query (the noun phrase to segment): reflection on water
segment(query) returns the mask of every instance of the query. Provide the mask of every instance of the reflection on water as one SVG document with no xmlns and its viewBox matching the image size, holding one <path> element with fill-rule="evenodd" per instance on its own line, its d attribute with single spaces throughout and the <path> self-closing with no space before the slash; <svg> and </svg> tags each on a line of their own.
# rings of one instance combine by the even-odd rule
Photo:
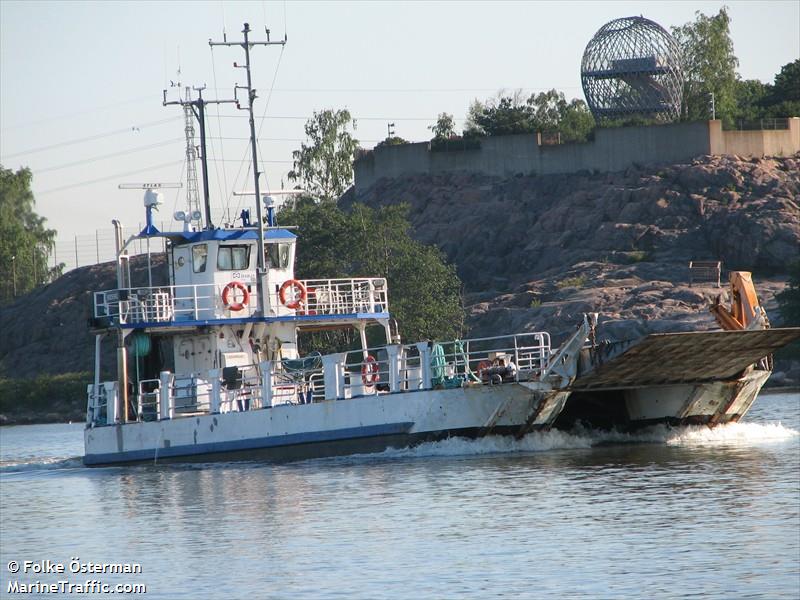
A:
<svg viewBox="0 0 800 600">
<path fill-rule="evenodd" d="M 148 584 L 148 597 L 427 597 L 620 597 L 674 596 L 797 598 L 800 580 L 800 407 L 795 396 L 762 397 L 747 422 L 722 429 L 651 430 L 632 437 L 587 432 L 535 434 L 519 442 L 498 438 L 473 442 L 454 439 L 409 450 L 391 450 L 381 455 L 325 459 L 286 464 L 226 463 L 83 469 L 73 461 L 81 446 L 80 427 L 48 426 L 0 429 L 0 572 L 6 581 L 8 560 L 66 560 L 77 555 L 86 560 L 142 563 L 144 572 L 136 581 Z"/>
</svg>

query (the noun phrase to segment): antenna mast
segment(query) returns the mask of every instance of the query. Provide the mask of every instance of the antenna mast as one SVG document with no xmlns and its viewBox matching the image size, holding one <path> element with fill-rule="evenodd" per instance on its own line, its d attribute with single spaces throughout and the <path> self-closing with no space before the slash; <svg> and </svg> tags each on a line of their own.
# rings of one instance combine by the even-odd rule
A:
<svg viewBox="0 0 800 600">
<path fill-rule="evenodd" d="M 237 108 L 241 109 L 235 92 L 240 89 L 246 89 L 248 94 L 248 103 L 251 149 L 253 166 L 254 186 L 259 236 L 259 249 L 257 261 L 258 271 L 257 282 L 260 302 L 262 307 L 266 306 L 262 281 L 264 271 L 264 222 L 262 216 L 262 201 L 260 192 L 256 137 L 253 107 L 257 92 L 252 87 L 250 56 L 250 51 L 253 46 L 285 45 L 287 40 L 286 35 L 282 41 L 270 41 L 270 29 L 265 29 L 267 41 L 250 41 L 249 36 L 251 31 L 249 23 L 244 22 L 242 32 L 244 37 L 244 41 L 229 42 L 226 35 L 223 42 L 216 42 L 209 40 L 209 46 L 241 46 L 245 53 L 245 65 L 239 65 L 234 62 L 234 67 L 246 69 L 247 87 L 236 85 L 234 89 L 234 95 L 237 99 Z"/>
<path fill-rule="evenodd" d="M 198 98 L 194 100 L 189 100 L 190 88 L 186 87 L 186 100 L 167 101 L 167 89 L 163 90 L 163 105 L 179 105 L 183 107 L 186 121 L 187 151 L 187 197 L 190 213 L 199 205 L 195 162 L 196 154 L 196 148 L 193 143 L 194 137 L 194 128 L 189 115 L 193 114 L 197 118 L 200 130 L 200 147 L 206 229 L 212 228 L 208 175 L 205 121 L 205 105 L 210 104 L 238 103 L 238 100 L 206 100 L 202 97 L 202 93 L 206 86 L 192 88 L 198 92 Z"/>
<path fill-rule="evenodd" d="M 185 121 L 186 147 L 187 171 L 187 188 L 186 193 L 187 207 L 190 215 L 200 214 L 198 186 L 196 167 L 196 161 L 197 153 L 194 141 L 195 134 L 193 114 L 191 106 L 185 103 L 183 106 Z M 191 92 L 187 85 L 186 90 L 186 99 L 189 100 Z M 202 227 L 202 222 L 191 220 L 199 225 L 198 229 Z"/>
</svg>

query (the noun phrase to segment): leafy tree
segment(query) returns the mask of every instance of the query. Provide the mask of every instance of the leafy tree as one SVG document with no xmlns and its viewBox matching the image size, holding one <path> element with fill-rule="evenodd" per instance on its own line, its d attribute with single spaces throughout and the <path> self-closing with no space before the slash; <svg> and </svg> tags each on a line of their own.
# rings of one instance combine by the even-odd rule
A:
<svg viewBox="0 0 800 600">
<path fill-rule="evenodd" d="M 800 58 L 792 62 L 788 63 L 782 67 L 780 72 L 776 75 L 772 89 L 771 100 L 774 104 L 786 101 L 800 101 Z"/>
<path fill-rule="evenodd" d="M 800 58 L 783 66 L 775 78 L 774 85 L 769 86 L 769 93 L 763 102 L 765 109 L 765 116 L 778 118 L 783 117 L 800 116 Z"/>
<path fill-rule="evenodd" d="M 401 137 L 397 136 L 392 136 L 386 138 L 377 144 L 376 147 L 390 146 L 401 145 L 409 144 L 410 142 Z"/>
<path fill-rule="evenodd" d="M 455 121 L 453 116 L 445 112 L 439 114 L 437 121 L 435 124 L 428 127 L 434 135 L 434 139 L 440 140 L 444 140 L 455 137 Z"/>
<path fill-rule="evenodd" d="M 347 215 L 337 207 L 336 202 L 331 200 L 316 201 L 309 196 L 304 195 L 284 203 L 278 214 L 278 219 L 281 224 L 300 226 L 300 242 L 297 247 L 296 270 L 305 278 L 340 278 L 348 276 L 353 270 L 349 257 L 351 243 L 343 233 L 348 230 L 349 224 Z"/>
<path fill-rule="evenodd" d="M 474 138 L 486 135 L 486 133 L 478 123 L 477 120 L 485 109 L 484 103 L 477 99 L 473 99 L 468 109 L 462 136 L 465 138 Z"/>
<path fill-rule="evenodd" d="M 357 203 L 351 214 L 351 229 L 355 234 L 354 248 L 357 254 L 353 257 L 357 272 L 375 274 L 386 278 L 389 286 L 391 310 L 398 320 L 403 337 L 408 340 L 433 339 L 452 339 L 462 334 L 464 313 L 461 301 L 461 284 L 453 265 L 445 264 L 443 254 L 434 246 L 427 246 L 412 239 L 409 234 L 408 205 L 389 205 L 376 210 Z"/>
<path fill-rule="evenodd" d="M 596 124 L 585 102 L 576 98 L 568 103 L 563 93 L 553 89 L 523 99 L 520 91 L 508 96 L 500 92 L 497 97 L 484 103 L 476 100 L 470 105 L 463 137 L 475 137 L 481 135 L 504 135 L 539 132 L 551 134 L 559 133 L 563 142 L 586 141 Z"/>
<path fill-rule="evenodd" d="M 63 264 L 53 268 L 48 267 L 47 258 L 54 245 L 56 231 L 45 228 L 45 219 L 34 212 L 35 199 L 30 188 L 32 173 L 28 168 L 22 168 L 15 172 L 0 165 L 0 291 L 0 302 L 6 302 L 60 275 L 63 268 Z"/>
<path fill-rule="evenodd" d="M 506 96 L 499 99 L 499 101 L 490 103 L 484 106 L 483 110 L 475 117 L 476 125 L 489 136 L 520 134 L 535 132 L 536 128 L 533 112 L 528 104 L 518 102 L 516 98 Z"/>
<path fill-rule="evenodd" d="M 353 169 L 352 165 L 358 143 L 352 136 L 349 130 L 352 125 L 352 117 L 347 109 L 341 110 L 324 110 L 316 113 L 306 122 L 305 131 L 310 143 L 303 143 L 300 149 L 293 152 L 293 168 L 288 175 L 290 180 L 297 182 L 313 196 L 328 200 L 340 197 L 353 182 Z"/>
<path fill-rule="evenodd" d="M 462 333 L 464 314 L 460 293 L 461 285 L 453 266 L 446 264 L 438 248 L 421 244 L 410 237 L 407 205 L 396 205 L 375 209 L 356 204 L 350 213 L 343 212 L 333 201 L 314 202 L 311 198 L 302 198 L 284 206 L 278 216 L 279 222 L 299 226 L 299 240 L 296 267 L 299 276 L 311 278 L 374 276 L 386 278 L 389 286 L 389 303 L 392 314 L 399 321 L 402 338 L 412 341 L 426 338 L 453 339 Z M 315 336 L 314 345 L 332 351 L 336 345 L 353 343 L 354 335 L 324 334 Z"/>
<path fill-rule="evenodd" d="M 731 20 L 726 7 L 722 7 L 718 14 L 710 17 L 696 11 L 696 20 L 671 29 L 672 33 L 682 50 L 685 82 L 684 91 L 684 112 L 686 120 L 704 120 L 711 117 L 710 102 L 710 93 L 714 96 L 716 116 L 729 125 L 735 116 L 736 108 L 736 87 L 738 60 L 735 55 L 729 27 Z"/>
<path fill-rule="evenodd" d="M 769 86 L 757 80 L 737 80 L 735 87 L 735 95 L 736 103 L 735 120 L 753 121 L 764 116 L 764 111 L 763 104 L 769 92 Z"/>
<path fill-rule="evenodd" d="M 536 130 L 545 133 L 560 133 L 562 142 L 586 141 L 591 133 L 595 125 L 594 119 L 584 101 L 577 99 L 567 102 L 563 93 L 553 89 L 546 92 L 531 95 L 527 102 L 533 112 L 534 123 Z"/>
</svg>

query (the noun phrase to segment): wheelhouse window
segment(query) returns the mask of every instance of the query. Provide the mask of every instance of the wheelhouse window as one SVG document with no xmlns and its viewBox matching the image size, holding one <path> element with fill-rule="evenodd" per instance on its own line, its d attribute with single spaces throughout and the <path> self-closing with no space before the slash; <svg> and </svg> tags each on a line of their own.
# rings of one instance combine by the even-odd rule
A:
<svg viewBox="0 0 800 600">
<path fill-rule="evenodd" d="M 207 244 L 197 244 L 192 247 L 192 256 L 193 272 L 198 273 L 205 272 L 207 262 L 208 248 Z"/>
<path fill-rule="evenodd" d="M 282 269 L 288 268 L 289 264 L 290 248 L 290 244 L 286 243 L 270 243 L 266 245 L 266 259 L 267 267 Z"/>
<path fill-rule="evenodd" d="M 244 270 L 249 268 L 249 264 L 250 246 L 220 246 L 218 251 L 217 266 L 218 270 Z"/>
</svg>

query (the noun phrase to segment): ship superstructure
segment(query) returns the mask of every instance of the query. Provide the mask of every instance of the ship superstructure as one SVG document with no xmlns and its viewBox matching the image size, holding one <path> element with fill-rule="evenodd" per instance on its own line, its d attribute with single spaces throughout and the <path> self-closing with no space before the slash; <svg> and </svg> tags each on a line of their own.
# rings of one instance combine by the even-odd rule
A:
<svg viewBox="0 0 800 600">
<path fill-rule="evenodd" d="M 117 287 L 94 293 L 92 326 L 96 339 L 94 382 L 89 386 L 84 461 L 90 465 L 169 459 L 289 458 L 378 451 L 453 436 L 522 435 L 580 419 L 625 428 L 658 422 L 719 424 L 736 420 L 746 413 L 772 369 L 765 356 L 800 335 L 799 329 L 772 330 L 747 298 L 754 317 L 737 330 L 647 337 L 640 343 L 595 344 L 597 314 L 585 314 L 573 335 L 553 349 L 548 332 L 538 331 L 444 342 L 403 342 L 391 317 L 388 281 L 381 277 L 303 279 L 295 271 L 295 256 L 303 233 L 276 223 L 274 198 L 260 192 L 252 108 L 255 95 L 251 86 L 249 25 L 244 24 L 244 42 L 222 42 L 245 48 L 256 217 L 243 209 L 236 227 L 215 227 L 211 221 L 204 146 L 201 150 L 204 186 L 205 224 L 201 228 L 197 209 L 175 214 L 181 230 L 162 233 L 153 225 L 152 212 L 161 201 L 157 185 L 145 190 L 146 228 L 125 241 L 117 220 Z M 130 248 L 136 241 L 165 240 L 167 280 L 159 280 L 149 259 L 147 286 L 132 285 Z M 334 353 L 300 352 L 298 333 L 333 329 L 351 329 L 360 344 Z M 103 343 L 115 345 L 115 365 L 101 364 Z M 201 94 L 191 105 L 202 128 L 205 102 Z M 691 351 L 706 348 L 717 360 L 700 361 Z M 382 338 L 383 344 L 370 347 L 367 339 Z M 116 371 L 111 381 L 101 374 Z"/>
</svg>

